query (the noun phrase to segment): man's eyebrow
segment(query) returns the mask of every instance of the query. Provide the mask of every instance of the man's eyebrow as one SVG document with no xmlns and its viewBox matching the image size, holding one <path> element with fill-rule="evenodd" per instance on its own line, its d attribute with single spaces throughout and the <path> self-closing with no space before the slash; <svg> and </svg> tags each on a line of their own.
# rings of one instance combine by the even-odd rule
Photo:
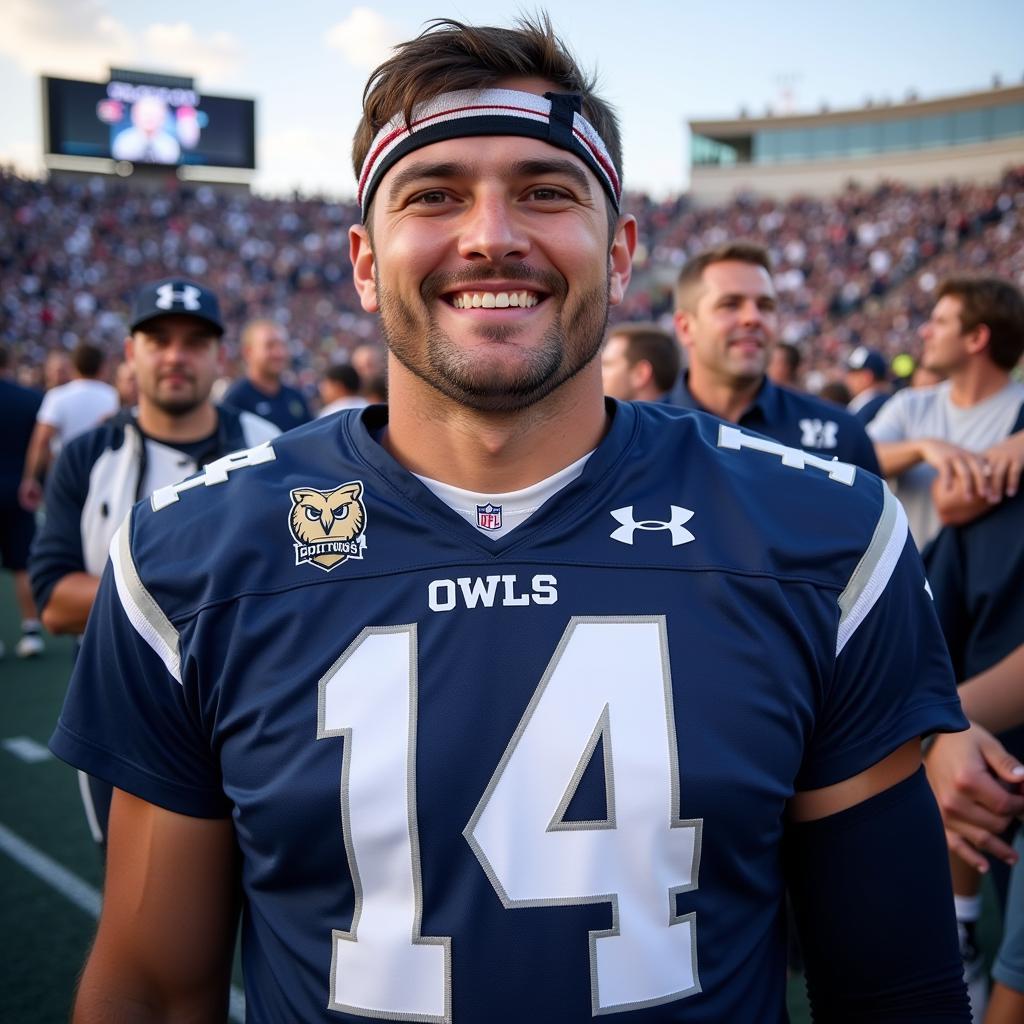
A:
<svg viewBox="0 0 1024 1024">
<path fill-rule="evenodd" d="M 449 161 L 443 162 L 434 162 L 422 161 L 410 164 L 397 172 L 390 182 L 388 190 L 390 199 L 394 200 L 412 183 L 425 179 L 463 177 L 471 173 L 470 165 L 460 162 Z"/>
<path fill-rule="evenodd" d="M 476 171 L 471 164 L 455 161 L 434 162 L 422 161 L 409 164 L 396 172 L 388 187 L 389 198 L 393 201 L 410 185 L 420 180 L 471 177 Z M 509 178 L 538 177 L 558 175 L 570 178 L 587 199 L 592 196 L 590 182 L 585 171 L 573 160 L 552 158 L 520 160 L 511 164 L 504 170 Z"/>
</svg>

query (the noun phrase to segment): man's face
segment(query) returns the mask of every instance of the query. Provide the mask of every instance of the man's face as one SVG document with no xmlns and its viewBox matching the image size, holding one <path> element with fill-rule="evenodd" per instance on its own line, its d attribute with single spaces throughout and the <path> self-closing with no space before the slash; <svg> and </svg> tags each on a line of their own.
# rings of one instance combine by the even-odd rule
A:
<svg viewBox="0 0 1024 1024">
<path fill-rule="evenodd" d="M 280 379 L 287 367 L 290 357 L 288 345 L 284 332 L 274 324 L 261 323 L 253 326 L 247 334 L 244 355 L 245 361 L 258 377 Z"/>
<path fill-rule="evenodd" d="M 148 402 L 164 413 L 174 416 L 185 415 L 206 402 L 221 366 L 221 353 L 218 335 L 208 324 L 192 316 L 174 314 L 159 317 L 144 323 L 131 335 L 126 345 L 126 359 L 133 368 L 137 383 L 140 403 Z"/>
<path fill-rule="evenodd" d="M 538 402 L 588 364 L 599 350 L 610 304 L 620 301 L 627 282 L 636 226 L 628 220 L 610 246 L 604 193 L 593 174 L 574 155 L 537 140 L 515 137 L 447 139 L 416 150 L 397 163 L 384 177 L 373 202 L 372 235 L 360 225 L 351 229 L 353 271 L 365 310 L 380 311 L 383 329 L 392 353 L 416 377 L 452 400 L 480 411 L 514 411 Z"/>
<path fill-rule="evenodd" d="M 737 387 L 746 386 L 763 378 L 778 332 L 778 320 L 776 296 L 770 274 L 760 265 L 731 260 L 712 264 L 704 270 L 700 287 L 690 310 L 680 310 L 675 317 L 677 334 L 689 354 L 691 370 L 712 377 L 718 382 Z"/>
<path fill-rule="evenodd" d="M 919 333 L 923 343 L 921 365 L 927 369 L 943 374 L 948 374 L 963 365 L 969 357 L 968 336 L 962 329 L 962 301 L 954 295 L 947 295 L 938 300 L 928 321 L 920 327 Z"/>
<path fill-rule="evenodd" d="M 606 395 L 624 401 L 632 400 L 636 395 L 632 379 L 633 364 L 629 361 L 629 342 L 625 336 L 612 334 L 607 340 L 601 354 L 601 363 L 603 390 Z"/>
<path fill-rule="evenodd" d="M 858 369 L 847 369 L 845 376 L 845 383 L 852 397 L 856 396 L 875 384 L 876 380 L 873 373 L 867 369 L 862 368 Z"/>
</svg>

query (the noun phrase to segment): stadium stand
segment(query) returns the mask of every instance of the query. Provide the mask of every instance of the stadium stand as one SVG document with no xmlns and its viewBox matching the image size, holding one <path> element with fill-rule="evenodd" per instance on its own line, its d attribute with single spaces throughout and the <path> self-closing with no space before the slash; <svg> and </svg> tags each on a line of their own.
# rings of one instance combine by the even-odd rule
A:
<svg viewBox="0 0 1024 1024">
<path fill-rule="evenodd" d="M 298 196 L 278 200 L 190 185 L 150 194 L 109 178 L 38 181 L 0 170 L 0 230 L 5 256 L 0 259 L 0 335 L 31 384 L 48 351 L 86 339 L 116 350 L 124 335 L 124 316 L 137 280 L 174 272 L 204 278 L 225 297 L 225 316 L 233 323 L 268 314 L 286 324 L 300 357 L 298 384 L 310 394 L 329 363 L 376 336 L 375 322 L 360 310 L 348 268 L 347 226 L 359 219 L 354 205 Z M 979 270 L 1019 282 L 1024 274 L 1024 165 L 1007 171 L 995 184 L 954 184 L 921 188 L 890 182 L 868 190 L 852 185 L 832 198 L 796 197 L 784 201 L 745 195 L 724 205 L 698 207 L 685 195 L 659 202 L 643 194 L 627 195 L 626 208 L 638 218 L 642 251 L 628 298 L 616 311 L 616 321 L 661 320 L 670 326 L 672 284 L 680 266 L 692 255 L 729 237 L 746 237 L 765 245 L 773 258 L 782 309 L 783 339 L 801 347 L 806 372 L 829 378 L 841 375 L 841 362 L 861 343 L 889 355 L 918 351 L 915 330 L 933 303 L 932 291 L 946 273 Z"/>
</svg>

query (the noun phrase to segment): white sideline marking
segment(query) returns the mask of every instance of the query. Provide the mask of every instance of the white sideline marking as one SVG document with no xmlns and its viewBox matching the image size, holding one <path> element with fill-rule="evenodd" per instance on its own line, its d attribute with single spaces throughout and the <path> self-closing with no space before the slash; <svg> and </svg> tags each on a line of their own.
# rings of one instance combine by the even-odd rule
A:
<svg viewBox="0 0 1024 1024">
<path fill-rule="evenodd" d="M 33 764 L 53 759 L 53 756 L 46 747 L 26 736 L 18 736 L 3 740 L 2 745 L 6 750 L 23 762 Z"/>
<path fill-rule="evenodd" d="M 43 853 L 0 824 L 0 850 L 93 918 L 98 918 L 101 905 L 101 895 L 99 891 Z M 245 1017 L 245 995 L 235 986 L 231 986 L 229 1001 L 229 1016 L 232 1021 L 243 1024 Z"/>
</svg>

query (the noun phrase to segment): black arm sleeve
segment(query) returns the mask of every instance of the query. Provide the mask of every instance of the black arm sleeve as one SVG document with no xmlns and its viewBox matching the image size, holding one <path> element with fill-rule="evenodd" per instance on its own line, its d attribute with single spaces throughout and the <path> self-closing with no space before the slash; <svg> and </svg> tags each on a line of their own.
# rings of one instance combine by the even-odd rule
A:
<svg viewBox="0 0 1024 1024">
<path fill-rule="evenodd" d="M 958 946 L 949 867 L 940 817 L 922 767 L 909 779 L 845 811 L 815 821 L 791 825 L 787 831 L 786 872 L 807 964 L 807 984 L 814 1020 L 828 1024 L 930 1024 L 937 1021 L 971 1021 Z"/>
</svg>

